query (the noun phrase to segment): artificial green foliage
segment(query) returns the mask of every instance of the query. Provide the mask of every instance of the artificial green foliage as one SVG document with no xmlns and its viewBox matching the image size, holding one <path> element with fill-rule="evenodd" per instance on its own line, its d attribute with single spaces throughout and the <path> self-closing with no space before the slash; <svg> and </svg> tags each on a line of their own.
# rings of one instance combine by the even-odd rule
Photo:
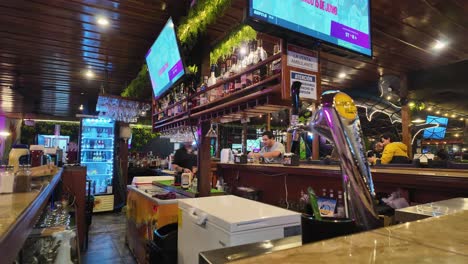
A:
<svg viewBox="0 0 468 264">
<path fill-rule="evenodd" d="M 177 34 L 179 39 L 182 44 L 189 44 L 195 41 L 200 33 L 204 32 L 209 24 L 211 24 L 216 21 L 217 18 L 221 17 L 224 12 L 231 4 L 231 0 L 199 0 L 195 7 L 190 10 L 188 15 L 182 22 L 178 28 Z"/>
<path fill-rule="evenodd" d="M 160 134 L 156 133 L 153 133 L 151 129 L 152 128 L 143 128 L 133 127 L 132 130 L 132 134 L 131 151 L 139 151 L 145 146 L 149 144 L 151 140 L 155 138 Z"/>
<path fill-rule="evenodd" d="M 222 40 L 219 44 L 215 46 L 213 50 L 210 54 L 210 64 L 216 64 L 219 59 L 225 59 L 228 55 L 232 54 L 233 48 L 240 46 L 244 42 L 256 39 L 258 33 L 254 29 L 247 25 L 241 25 L 232 30 L 231 32 L 227 37 Z"/>
<path fill-rule="evenodd" d="M 32 145 L 37 144 L 37 135 L 39 134 L 50 135 L 54 135 L 55 126 L 56 122 L 36 122 L 34 126 L 27 126 L 23 123 L 21 127 L 21 139 L 20 143 L 25 144 Z M 79 123 L 60 123 L 60 134 L 63 136 L 70 136 L 70 141 L 77 142 L 79 133 Z"/>
<path fill-rule="evenodd" d="M 187 73 L 189 74 L 196 75 L 198 72 L 198 67 L 195 63 L 194 65 L 188 66 L 187 69 Z"/>
<path fill-rule="evenodd" d="M 122 97 L 141 99 L 149 97 L 147 96 L 149 95 L 144 92 L 147 92 L 151 84 L 146 64 L 144 64 L 141 69 L 136 78 L 125 88 L 121 94 Z"/>
</svg>

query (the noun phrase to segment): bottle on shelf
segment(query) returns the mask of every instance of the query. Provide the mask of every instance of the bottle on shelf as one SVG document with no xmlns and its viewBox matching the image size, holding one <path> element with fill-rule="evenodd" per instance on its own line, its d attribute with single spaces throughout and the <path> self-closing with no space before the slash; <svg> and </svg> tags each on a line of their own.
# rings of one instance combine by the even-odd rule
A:
<svg viewBox="0 0 468 264">
<path fill-rule="evenodd" d="M 334 191 L 335 190 L 331 189 L 329 191 L 329 198 L 334 199 Z"/>
<path fill-rule="evenodd" d="M 336 208 L 336 217 L 343 218 L 345 217 L 345 212 L 343 196 L 341 191 L 338 191 L 337 205 Z"/>
<path fill-rule="evenodd" d="M 211 74 L 208 80 L 207 81 L 207 86 L 210 87 L 214 85 L 215 85 L 217 80 L 216 79 L 215 72 L 216 66 L 217 65 L 213 64 L 211 66 Z"/>
<path fill-rule="evenodd" d="M 272 62 L 272 74 L 276 74 L 281 72 L 281 59 L 277 59 Z M 275 44 L 274 47 L 274 55 L 275 55 L 281 52 L 279 44 Z"/>
<path fill-rule="evenodd" d="M 322 191 L 322 197 L 327 197 L 327 193 L 325 188 L 323 188 Z"/>
</svg>

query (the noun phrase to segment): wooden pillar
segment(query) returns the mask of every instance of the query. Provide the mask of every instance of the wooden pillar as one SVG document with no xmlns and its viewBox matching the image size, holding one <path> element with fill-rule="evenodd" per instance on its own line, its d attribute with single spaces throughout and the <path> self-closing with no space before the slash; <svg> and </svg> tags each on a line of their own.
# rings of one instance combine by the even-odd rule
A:
<svg viewBox="0 0 468 264">
<path fill-rule="evenodd" d="M 411 160 L 412 156 L 412 148 L 411 141 L 412 137 L 411 132 L 411 115 L 409 107 L 406 103 L 405 105 L 402 106 L 401 110 L 402 124 L 401 122 L 402 128 L 402 142 L 407 145 L 408 153 L 407 153 Z M 402 98 L 406 98 L 407 94 L 408 83 L 407 76 L 403 74 L 400 78 L 400 97 Z"/>
<path fill-rule="evenodd" d="M 268 113 L 266 116 L 266 131 L 270 131 L 271 129 L 271 113 Z"/>
<path fill-rule="evenodd" d="M 198 126 L 198 131 L 200 132 L 199 137 L 198 162 L 198 187 L 199 197 L 210 196 L 211 186 L 210 181 L 211 183 L 210 174 L 211 165 L 210 146 L 210 138 L 205 137 L 206 133 L 210 130 L 210 126 L 209 122 L 200 122 Z"/>
<path fill-rule="evenodd" d="M 242 145 L 242 150 L 245 155 L 247 152 L 247 123 L 243 123 L 242 125 L 243 125 L 241 141 Z"/>
</svg>

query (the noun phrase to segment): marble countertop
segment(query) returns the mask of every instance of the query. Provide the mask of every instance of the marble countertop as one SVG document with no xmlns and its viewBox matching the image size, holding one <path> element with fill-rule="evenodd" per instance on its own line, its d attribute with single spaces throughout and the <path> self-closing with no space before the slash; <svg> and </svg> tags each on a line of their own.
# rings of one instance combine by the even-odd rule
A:
<svg viewBox="0 0 468 264">
<path fill-rule="evenodd" d="M 417 205 L 395 210 L 395 220 L 399 222 L 407 222 L 414 221 L 430 217 L 437 216 L 452 214 L 458 212 L 465 210 L 468 210 L 468 198 L 455 198 L 451 199 L 435 202 L 424 204 Z"/>
<path fill-rule="evenodd" d="M 450 215 L 434 217 L 366 232 L 322 241 L 294 248 L 232 262 L 237 264 L 264 263 L 311 263 L 315 262 L 338 263 L 468 263 L 468 211 L 464 210 Z"/>
<path fill-rule="evenodd" d="M 38 191 L 31 191 L 33 192 L 22 193 L 0 194 L 0 237 L 3 237 L 20 216 L 32 203 L 38 196 L 40 192 Z"/>
</svg>

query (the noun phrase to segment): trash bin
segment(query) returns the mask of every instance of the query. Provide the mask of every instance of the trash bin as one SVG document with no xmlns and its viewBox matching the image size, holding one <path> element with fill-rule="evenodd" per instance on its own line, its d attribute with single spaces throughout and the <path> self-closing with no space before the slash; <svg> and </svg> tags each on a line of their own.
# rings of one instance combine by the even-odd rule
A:
<svg viewBox="0 0 468 264">
<path fill-rule="evenodd" d="M 355 224 L 355 221 L 351 219 L 333 218 L 323 218 L 320 220 L 315 219 L 311 216 L 306 214 L 302 214 L 301 218 L 302 232 L 302 243 L 304 244 L 332 238 L 340 236 L 352 234 L 358 231 Z"/>
<path fill-rule="evenodd" d="M 178 227 L 177 223 L 173 223 L 162 227 L 153 231 L 153 240 L 148 243 L 148 253 L 147 258 L 150 263 L 155 263 L 168 264 L 177 263 L 177 233 Z"/>
</svg>

